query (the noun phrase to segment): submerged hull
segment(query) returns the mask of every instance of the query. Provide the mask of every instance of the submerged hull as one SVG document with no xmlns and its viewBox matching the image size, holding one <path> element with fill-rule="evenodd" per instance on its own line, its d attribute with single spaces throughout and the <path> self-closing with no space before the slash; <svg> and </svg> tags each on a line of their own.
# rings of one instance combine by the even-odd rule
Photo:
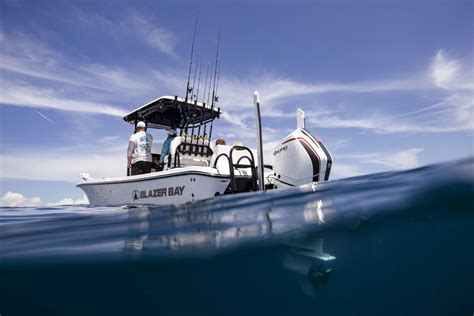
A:
<svg viewBox="0 0 474 316">
<path fill-rule="evenodd" d="M 229 185 L 230 181 L 229 175 L 221 175 L 216 169 L 207 167 L 185 167 L 166 171 L 134 176 L 102 179 L 88 179 L 76 185 L 84 191 L 89 200 L 90 206 L 107 206 L 140 205 L 146 204 L 161 205 L 181 204 L 210 198 L 223 194 Z"/>
</svg>

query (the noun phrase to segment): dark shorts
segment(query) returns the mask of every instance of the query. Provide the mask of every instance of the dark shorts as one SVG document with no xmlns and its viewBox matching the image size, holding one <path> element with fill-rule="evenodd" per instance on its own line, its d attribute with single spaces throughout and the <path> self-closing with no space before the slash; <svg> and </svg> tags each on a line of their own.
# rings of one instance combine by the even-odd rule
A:
<svg viewBox="0 0 474 316">
<path fill-rule="evenodd" d="M 150 173 L 151 171 L 152 163 L 150 162 L 143 161 L 139 161 L 131 165 L 131 175 L 136 175 Z"/>
</svg>

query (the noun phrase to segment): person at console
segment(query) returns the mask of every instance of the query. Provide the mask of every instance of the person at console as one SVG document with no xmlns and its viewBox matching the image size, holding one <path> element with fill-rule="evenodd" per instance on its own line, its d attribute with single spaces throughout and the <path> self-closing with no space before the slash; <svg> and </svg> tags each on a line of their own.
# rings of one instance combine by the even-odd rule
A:
<svg viewBox="0 0 474 316">
<path fill-rule="evenodd" d="M 153 140 L 152 135 L 146 132 L 146 125 L 143 121 L 139 121 L 136 126 L 136 133 L 130 136 L 129 143 L 127 153 L 127 166 L 131 171 L 131 175 L 136 175 L 141 174 L 150 173 L 152 164 L 152 159 L 151 148 Z"/>
<path fill-rule="evenodd" d="M 163 165 L 165 161 L 165 159 L 170 153 L 170 148 L 171 142 L 177 135 L 176 129 L 175 128 L 171 128 L 168 132 L 168 135 L 165 141 L 164 141 L 161 153 L 160 160 L 160 164 Z"/>
</svg>

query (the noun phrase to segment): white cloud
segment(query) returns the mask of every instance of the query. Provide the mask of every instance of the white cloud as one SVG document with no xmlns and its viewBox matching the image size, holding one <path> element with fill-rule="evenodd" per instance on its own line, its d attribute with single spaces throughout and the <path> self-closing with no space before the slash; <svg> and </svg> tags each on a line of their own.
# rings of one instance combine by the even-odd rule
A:
<svg viewBox="0 0 474 316">
<path fill-rule="evenodd" d="M 27 198 L 22 194 L 14 192 L 9 191 L 4 194 L 4 195 L 1 199 L 0 206 L 9 207 L 35 207 L 40 205 L 41 201 L 40 197 Z"/>
<path fill-rule="evenodd" d="M 451 59 L 447 56 L 443 50 L 439 50 L 434 58 L 431 66 L 433 83 L 437 86 L 441 88 L 449 88 L 456 79 L 458 75 L 462 68 L 461 64 L 458 60 Z"/>
<path fill-rule="evenodd" d="M 75 200 L 70 198 L 66 198 L 59 200 L 61 201 L 51 203 L 47 203 L 47 206 L 54 206 L 73 205 L 85 205 L 89 204 L 89 202 L 86 195 L 84 195 L 80 198 Z"/>
<path fill-rule="evenodd" d="M 290 98 L 298 97 L 303 106 L 307 102 L 309 109 L 317 104 L 318 112 L 307 111 L 307 116 L 310 126 L 325 128 L 352 128 L 363 129 L 379 133 L 411 133 L 415 132 L 432 133 L 469 131 L 474 127 L 467 121 L 472 119 L 472 104 L 473 96 L 472 91 L 464 91 L 473 85 L 468 81 L 462 83 L 459 78 L 469 78 L 469 75 L 462 75 L 462 62 L 454 60 L 446 61 L 443 54 L 438 53 L 442 60 L 432 65 L 430 69 L 437 73 L 437 81 L 446 83 L 450 82 L 450 89 L 457 87 L 465 89 L 456 93 L 456 98 L 452 95 L 441 97 L 440 101 L 433 105 L 423 105 L 413 104 L 411 112 L 392 115 L 383 111 L 383 104 L 379 105 L 379 111 L 375 112 L 368 107 L 358 108 L 347 106 L 337 107 L 318 104 L 317 95 L 327 93 L 341 93 L 374 94 L 371 98 L 375 98 L 381 93 L 429 91 L 437 93 L 438 85 L 432 85 L 433 78 L 419 75 L 403 79 L 381 80 L 370 82 L 355 82 L 343 84 L 335 83 L 323 83 L 315 84 L 298 82 L 270 74 L 266 74 L 247 80 L 238 79 L 228 76 L 221 78 L 219 95 L 224 96 L 219 104 L 224 110 L 223 118 L 240 129 L 253 125 L 252 92 L 258 90 L 261 96 L 262 117 L 267 117 L 285 119 L 295 114 L 278 108 L 283 106 L 287 108 Z M 184 77 L 179 77 L 172 73 L 154 72 L 154 77 L 172 91 L 180 91 L 185 82 Z"/>
<path fill-rule="evenodd" d="M 404 150 L 391 154 L 386 154 L 377 158 L 367 160 L 367 162 L 375 164 L 379 164 L 390 168 L 397 169 L 409 169 L 414 168 L 419 166 L 419 160 L 418 158 L 419 154 L 423 152 L 423 148 L 413 148 L 411 149 Z"/>
<path fill-rule="evenodd" d="M 454 108 L 448 108 L 450 98 L 447 98 L 435 106 L 429 106 L 430 110 L 415 119 L 402 119 L 399 115 L 377 114 L 368 114 L 364 116 L 347 113 L 338 110 L 331 113 L 311 113 L 307 115 L 307 120 L 310 126 L 321 128 L 353 128 L 369 130 L 376 133 L 388 134 L 397 133 L 440 133 L 459 132 L 472 130 L 473 126 L 470 120 L 472 109 L 472 99 L 467 99 L 465 106 L 461 107 L 459 102 Z"/>
<path fill-rule="evenodd" d="M 27 151 L 19 150 L 7 154 L 5 153 L 0 154 L 0 161 L 2 161 L 2 177 L 7 178 L 15 178 L 41 180 L 51 180 L 79 182 L 79 174 L 85 172 L 89 173 L 94 177 L 109 177 L 126 175 L 126 146 L 122 146 L 101 148 L 99 146 L 87 148 L 78 146 L 69 148 L 50 148 L 46 149 L 38 148 L 31 148 Z"/>
<path fill-rule="evenodd" d="M 413 106 L 414 110 L 409 112 L 392 115 L 385 113 L 376 113 L 356 114 L 346 107 L 328 111 L 329 106 L 321 106 L 322 111 L 308 113 L 308 120 L 313 126 L 327 128 L 356 128 L 369 130 L 379 133 L 402 133 L 409 132 L 432 133 L 472 131 L 474 127 L 474 70 L 470 67 L 465 67 L 462 61 L 451 58 L 442 50 L 438 50 L 430 66 L 431 77 L 426 79 L 431 81 L 434 86 L 441 89 L 444 94 L 437 103 L 421 107 Z"/>
<path fill-rule="evenodd" d="M 0 81 L 0 85 L 2 88 L 2 92 L 0 95 L 0 104 L 5 104 L 23 107 L 42 108 L 79 112 L 85 112 L 93 114 L 103 114 L 115 116 L 123 116 L 128 112 L 119 108 L 102 103 L 94 102 L 58 95 L 57 91 L 50 89 L 43 89 L 36 86 L 30 85 L 13 84 L 2 79 Z"/>
<path fill-rule="evenodd" d="M 119 67 L 106 65 L 85 63 L 73 58 L 67 58 L 44 43 L 23 34 L 9 34 L 4 36 L 0 50 L 0 84 L 2 91 L 0 95 L 0 102 L 9 105 L 93 113 L 121 116 L 128 112 L 103 101 L 109 99 L 111 104 L 124 99 L 124 94 L 131 99 L 139 95 L 151 95 L 155 88 L 153 81 L 146 78 L 140 73 L 129 72 Z M 122 93 L 120 97 L 116 97 L 118 93 Z"/>
<path fill-rule="evenodd" d="M 408 169 L 415 168 L 419 166 L 419 154 L 423 153 L 423 148 L 408 148 L 410 149 L 405 149 L 394 152 L 373 152 L 358 154 L 338 154 L 334 156 L 335 160 L 350 160 L 358 163 L 359 164 L 363 163 L 368 164 L 374 164 L 381 165 L 387 167 L 391 169 Z"/>
<path fill-rule="evenodd" d="M 428 132 L 454 132 L 472 130 L 473 95 L 471 90 L 465 89 L 473 86 L 470 71 L 465 71 L 461 62 L 448 57 L 441 49 L 433 60 L 431 67 L 431 79 L 415 76 L 405 79 L 381 80 L 372 82 L 334 83 L 302 83 L 270 74 L 266 74 L 247 80 L 238 79 L 228 76 L 221 78 L 219 94 L 224 96 L 218 105 L 224 108 L 223 119 L 241 129 L 253 126 L 252 91 L 258 89 L 262 97 L 262 116 L 278 119 L 285 119 L 294 115 L 287 110 L 280 110 L 279 106 L 287 105 L 291 97 L 308 97 L 306 102 L 313 106 L 317 100 L 313 97 L 323 93 L 374 93 L 404 91 L 415 91 L 440 87 L 452 94 L 442 98 L 437 104 L 420 108 L 414 105 L 414 111 L 396 116 L 381 112 L 377 114 L 371 113 L 369 108 L 353 109 L 347 106 L 334 110 L 332 105 L 318 105 L 318 112 L 307 112 L 309 126 L 324 128 L 358 128 L 380 133 Z M 4 35 L 6 44 L 0 50 L 5 58 L 0 58 L 0 69 L 19 72 L 24 75 L 56 81 L 64 85 L 75 85 L 83 88 L 103 91 L 105 94 L 91 97 L 79 96 L 67 87 L 55 88 L 46 88 L 30 83 L 25 84 L 14 80 L 4 80 L 0 82 L 4 92 L 0 97 L 0 102 L 10 105 L 104 114 L 122 117 L 127 111 L 103 101 L 117 102 L 117 93 L 127 91 L 127 97 L 140 94 L 142 98 L 153 94 L 155 84 L 161 86 L 162 90 L 173 94 L 182 90 L 185 84 L 184 75 L 176 75 L 176 70 L 162 71 L 152 69 L 148 72 L 135 73 L 116 67 L 97 64 L 81 64 L 66 58 L 43 43 L 33 40 L 22 35 L 17 38 Z M 152 28 L 151 22 L 133 11 L 130 18 L 143 29 Z"/>
</svg>

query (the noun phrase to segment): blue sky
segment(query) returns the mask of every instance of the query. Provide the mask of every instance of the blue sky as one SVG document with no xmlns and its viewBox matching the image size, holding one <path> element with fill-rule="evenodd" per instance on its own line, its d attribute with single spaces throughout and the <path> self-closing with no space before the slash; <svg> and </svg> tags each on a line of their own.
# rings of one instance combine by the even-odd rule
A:
<svg viewBox="0 0 474 316">
<path fill-rule="evenodd" d="M 473 134 L 474 52 L 473 34 L 474 6 L 473 1 L 275 1 L 202 1 L 30 1 L 0 0 L 0 172 L 0 197 L 3 205 L 45 205 L 49 203 L 83 202 L 83 193 L 74 187 L 80 172 L 89 172 L 93 177 L 124 175 L 126 162 L 125 151 L 131 128 L 120 118 L 123 114 L 162 95 L 184 95 L 194 21 L 197 10 L 200 14 L 195 51 L 203 58 L 203 77 L 208 64 L 213 62 L 219 25 L 222 31 L 221 56 L 220 106 L 225 114 L 214 127 L 215 134 L 231 142 L 240 140 L 251 147 L 254 143 L 252 92 L 257 89 L 261 95 L 266 157 L 280 140 L 295 127 L 295 108 L 302 107 L 307 113 L 307 128 L 322 138 L 335 158 L 332 179 L 387 170 L 411 168 L 426 164 L 472 156 L 474 152 Z M 155 140 L 163 139 L 163 133 L 154 132 Z"/>
</svg>

